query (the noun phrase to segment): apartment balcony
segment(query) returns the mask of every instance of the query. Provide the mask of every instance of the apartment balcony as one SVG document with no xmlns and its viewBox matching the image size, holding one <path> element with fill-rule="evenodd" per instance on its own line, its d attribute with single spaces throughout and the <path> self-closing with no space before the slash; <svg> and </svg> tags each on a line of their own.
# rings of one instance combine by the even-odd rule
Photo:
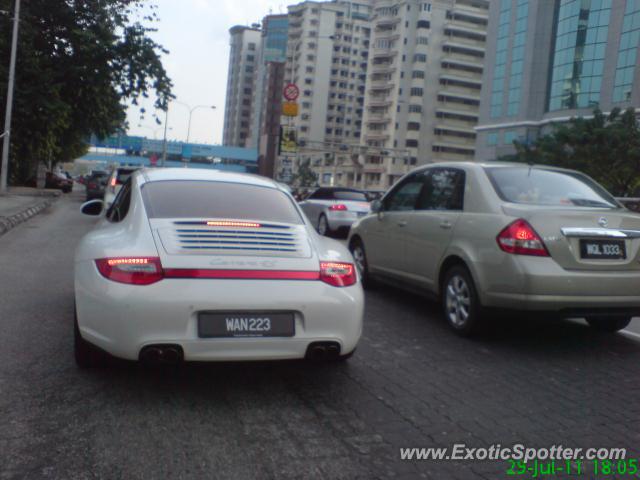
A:
<svg viewBox="0 0 640 480">
<path fill-rule="evenodd" d="M 385 73 L 389 74 L 395 72 L 396 67 L 395 66 L 392 62 L 384 62 L 386 63 L 375 64 L 375 63 L 371 65 L 371 70 L 370 68 L 371 73 Z"/>
<path fill-rule="evenodd" d="M 441 60 L 441 67 L 445 70 L 453 71 L 456 75 L 476 78 L 483 73 L 484 65 L 482 62 L 471 62 L 465 59 L 455 58 L 455 55 L 448 55 L 447 57 Z"/>
<path fill-rule="evenodd" d="M 480 76 L 477 76 L 477 78 L 469 78 L 462 76 L 453 75 L 447 74 L 440 74 L 439 80 L 441 85 L 446 86 L 456 87 L 475 90 L 480 91 L 482 86 L 482 80 Z"/>
<path fill-rule="evenodd" d="M 445 124 L 440 123 L 435 125 L 434 130 L 434 134 L 439 137 L 452 137 L 460 140 L 456 140 L 462 143 L 470 142 L 474 143 L 476 136 L 475 128 L 471 127 L 456 126 Z"/>
<path fill-rule="evenodd" d="M 473 156 L 475 152 L 475 144 L 473 143 L 466 144 L 462 143 L 455 143 L 437 140 L 432 143 L 432 149 L 434 152 L 454 154 L 456 155 L 469 156 L 467 155 Z"/>
<path fill-rule="evenodd" d="M 484 61 L 485 51 L 484 46 L 474 46 L 456 42 L 449 40 L 445 40 L 442 45 L 443 50 L 447 55 L 449 57 L 456 59 L 463 59 L 472 63 L 477 63 L 482 65 Z"/>
<path fill-rule="evenodd" d="M 475 126 L 478 122 L 479 115 L 477 109 L 474 111 L 468 111 L 446 108 L 436 108 L 436 118 L 448 125 L 467 127 Z"/>
<path fill-rule="evenodd" d="M 385 125 L 391 122 L 391 118 L 389 116 L 385 115 L 369 115 L 366 120 L 365 123 L 368 125 Z"/>
<path fill-rule="evenodd" d="M 390 137 L 389 133 L 385 131 L 369 131 L 365 133 L 365 139 L 369 140 L 384 141 L 388 140 Z"/>
<path fill-rule="evenodd" d="M 400 38 L 400 34 L 395 30 L 380 30 L 375 32 L 375 38 L 378 39 L 382 39 L 392 41 L 399 40 Z"/>
<path fill-rule="evenodd" d="M 457 4 L 457 5 L 450 9 L 447 14 L 447 19 L 460 22 L 464 22 L 468 27 L 485 30 L 488 23 L 488 10 Z"/>
<path fill-rule="evenodd" d="M 376 30 L 382 27 L 387 26 L 391 26 L 396 24 L 400 22 L 401 18 L 398 16 L 386 16 L 382 17 L 377 17 L 374 21 L 374 29 Z"/>
<path fill-rule="evenodd" d="M 395 84 L 387 82 L 383 82 L 385 83 L 373 84 L 372 82 L 371 88 L 370 86 L 369 92 L 374 95 L 378 94 L 379 95 L 384 95 L 395 87 Z"/>
<path fill-rule="evenodd" d="M 367 106 L 367 108 L 374 107 L 387 107 L 392 105 L 392 100 L 388 98 L 371 98 Z"/>
<path fill-rule="evenodd" d="M 395 50 L 389 49 L 380 49 L 374 48 L 372 52 L 372 57 L 375 58 L 392 58 L 398 55 L 398 51 L 394 49 Z"/>
<path fill-rule="evenodd" d="M 452 23 L 447 23 L 444 27 L 444 33 L 449 36 L 455 38 L 455 41 L 481 43 L 486 42 L 486 31 L 467 27 Z"/>
</svg>

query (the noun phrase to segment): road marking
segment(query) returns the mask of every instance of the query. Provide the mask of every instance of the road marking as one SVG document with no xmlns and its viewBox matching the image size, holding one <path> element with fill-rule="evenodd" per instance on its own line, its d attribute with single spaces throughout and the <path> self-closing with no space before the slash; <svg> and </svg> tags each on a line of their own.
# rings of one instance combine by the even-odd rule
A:
<svg viewBox="0 0 640 480">
<path fill-rule="evenodd" d="M 633 332 L 626 330 L 621 330 L 620 333 L 631 336 L 635 338 L 636 338 L 640 339 L 640 334 L 638 333 Z"/>
</svg>

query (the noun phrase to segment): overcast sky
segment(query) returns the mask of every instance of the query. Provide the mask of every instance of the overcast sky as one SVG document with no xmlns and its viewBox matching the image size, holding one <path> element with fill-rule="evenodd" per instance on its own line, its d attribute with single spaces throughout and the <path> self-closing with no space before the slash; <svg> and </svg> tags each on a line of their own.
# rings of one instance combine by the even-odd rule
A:
<svg viewBox="0 0 640 480">
<path fill-rule="evenodd" d="M 297 1 L 269 0 L 156 0 L 160 21 L 156 25 L 158 31 L 153 38 L 171 52 L 162 60 L 174 85 L 173 92 L 177 100 L 193 107 L 197 105 L 216 105 L 216 110 L 198 109 L 193 112 L 190 137 L 191 141 L 205 143 L 222 143 L 225 95 L 229 52 L 229 28 L 235 25 L 248 25 L 259 22 L 269 13 L 286 13 L 286 6 Z M 153 118 L 153 101 L 143 104 L 147 111 L 144 121 L 140 121 L 139 107 L 130 107 L 128 116 L 131 134 L 162 138 L 164 126 L 156 124 Z M 186 140 L 189 113 L 186 107 L 173 102 L 169 108 L 168 139 Z M 164 123 L 164 114 L 160 116 Z"/>
</svg>

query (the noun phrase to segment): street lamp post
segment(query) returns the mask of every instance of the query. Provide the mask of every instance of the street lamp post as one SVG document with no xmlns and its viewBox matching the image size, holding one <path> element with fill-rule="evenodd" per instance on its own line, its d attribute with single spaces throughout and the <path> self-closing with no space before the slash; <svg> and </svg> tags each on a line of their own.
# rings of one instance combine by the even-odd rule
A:
<svg viewBox="0 0 640 480">
<path fill-rule="evenodd" d="M 16 0 L 13 22 L 12 44 L 11 49 L 8 83 L 6 109 L 5 115 L 4 132 L 2 132 L 3 144 L 2 156 L 0 170 L 0 194 L 5 194 L 7 191 L 9 150 L 10 146 L 10 139 L 13 99 L 13 95 L 15 79 L 15 67 L 17 51 L 18 30 L 19 24 L 20 0 Z"/>
</svg>

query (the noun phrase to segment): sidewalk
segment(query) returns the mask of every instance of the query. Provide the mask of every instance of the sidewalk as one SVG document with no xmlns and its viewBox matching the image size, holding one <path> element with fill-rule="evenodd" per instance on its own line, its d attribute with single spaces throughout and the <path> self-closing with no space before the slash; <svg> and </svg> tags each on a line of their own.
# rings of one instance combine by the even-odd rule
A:
<svg viewBox="0 0 640 480">
<path fill-rule="evenodd" d="M 51 205 L 61 194 L 59 190 L 40 189 L 25 187 L 11 187 L 7 195 L 0 196 L 0 236 L 7 232 L 19 224 L 39 213 Z"/>
</svg>

